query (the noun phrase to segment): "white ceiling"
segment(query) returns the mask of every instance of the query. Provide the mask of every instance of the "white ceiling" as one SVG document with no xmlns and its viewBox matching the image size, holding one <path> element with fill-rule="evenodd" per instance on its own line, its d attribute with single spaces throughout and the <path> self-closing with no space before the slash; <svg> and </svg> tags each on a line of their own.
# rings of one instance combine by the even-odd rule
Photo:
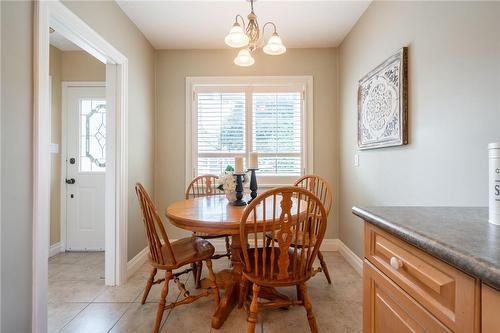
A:
<svg viewBox="0 0 500 333">
<path fill-rule="evenodd" d="M 133 0 L 115 0 L 129 18 L 134 22 L 156 49 L 212 49 L 227 48 L 223 40 L 233 23 L 236 13 L 246 17 L 250 11 L 250 3 L 244 0 L 164 1 Z M 260 0 L 255 3 L 255 11 L 261 28 L 267 20 L 277 23 L 278 32 L 287 47 L 307 48 L 312 47 L 337 47 L 369 5 L 371 1 L 321 1 L 311 0 L 294 1 Z M 271 33 L 270 29 L 266 33 L 266 38 Z"/>
<path fill-rule="evenodd" d="M 81 51 L 81 48 L 80 48 L 71 42 L 62 35 L 56 31 L 54 31 L 50 33 L 50 44 L 62 51 Z"/>
</svg>

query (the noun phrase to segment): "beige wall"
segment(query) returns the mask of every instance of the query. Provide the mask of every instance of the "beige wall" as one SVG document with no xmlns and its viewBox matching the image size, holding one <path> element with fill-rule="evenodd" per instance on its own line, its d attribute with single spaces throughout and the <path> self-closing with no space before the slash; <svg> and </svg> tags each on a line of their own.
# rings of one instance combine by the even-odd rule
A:
<svg viewBox="0 0 500 333">
<path fill-rule="evenodd" d="M 121 10 L 114 1 L 63 1 L 65 5 L 77 15 L 99 34 L 128 58 L 128 78 L 129 82 L 128 93 L 128 121 L 129 125 L 128 132 L 128 197 L 128 261 L 146 247 L 145 236 L 142 219 L 134 189 L 135 182 L 141 182 L 149 189 L 153 189 L 154 138 L 153 131 L 154 125 L 155 93 L 154 50 L 148 41 L 138 29 Z"/>
<path fill-rule="evenodd" d="M 420 205 L 487 206 L 487 142 L 500 141 L 500 2 L 373 2 L 340 47 L 341 168 L 340 173 L 340 238 L 361 257 L 362 253 L 362 223 L 350 213 L 352 205 Z M 356 97 L 358 80 L 402 46 L 409 46 L 409 146 L 359 152 L 360 167 L 353 167 L 354 155 L 357 151 L 357 108 Z"/>
<path fill-rule="evenodd" d="M 106 65 L 84 51 L 64 51 L 62 54 L 61 68 L 62 74 L 62 81 L 106 81 Z"/>
<path fill-rule="evenodd" d="M 185 186 L 185 76 L 208 76 L 283 75 L 312 75 L 314 80 L 314 172 L 324 176 L 332 185 L 336 199 L 339 191 L 338 182 L 338 125 L 337 102 L 337 50 L 329 47 L 324 49 L 290 49 L 284 56 L 274 57 L 257 52 L 255 66 L 244 68 L 234 65 L 232 61 L 236 54 L 235 50 L 212 50 L 158 51 L 156 56 L 157 82 L 156 161 L 155 196 L 160 212 L 172 202 L 183 198 Z M 326 238 L 337 238 L 338 204 L 334 203 Z M 167 223 L 170 237 L 177 238 L 185 233 Z"/>
<path fill-rule="evenodd" d="M 61 154 L 60 150 L 61 140 L 61 81 L 62 75 L 61 71 L 62 55 L 63 52 L 51 45 L 49 50 L 50 58 L 49 73 L 52 77 L 51 94 L 51 142 L 59 145 L 59 153 L 51 155 L 50 210 L 50 245 L 57 244 L 60 240 L 60 190 L 61 168 Z"/>
<path fill-rule="evenodd" d="M 32 20 L 33 14 L 32 3 L 24 2 L 0 1 L 1 11 L 1 132 L 1 257 L 1 332 L 31 332 L 32 268 L 32 182 L 33 168 L 32 157 L 33 123 L 32 104 L 33 100 L 32 45 Z"/>
<path fill-rule="evenodd" d="M 52 77 L 52 86 L 51 135 L 52 143 L 59 144 L 59 153 L 51 155 L 51 187 L 50 232 L 50 246 L 60 242 L 60 201 L 61 161 L 61 137 L 62 93 L 62 81 L 80 82 L 85 81 L 106 81 L 106 65 L 84 51 L 62 51 L 51 45 L 50 50 L 50 61 L 49 72 Z"/>
<path fill-rule="evenodd" d="M 33 3 L 29 1 L 0 1 L 1 11 L 1 162 L 1 280 L 1 332 L 31 332 L 32 286 L 32 245 L 33 227 L 32 223 L 33 167 L 33 124 L 32 120 L 33 114 Z M 130 259 L 145 247 L 144 234 L 132 185 L 137 181 L 143 181 L 149 189 L 153 183 L 153 160 L 154 74 L 154 50 L 137 28 L 125 15 L 115 2 L 79 2 L 71 1 L 66 5 L 126 56 L 129 61 L 129 151 L 129 202 L 128 254 Z"/>
</svg>

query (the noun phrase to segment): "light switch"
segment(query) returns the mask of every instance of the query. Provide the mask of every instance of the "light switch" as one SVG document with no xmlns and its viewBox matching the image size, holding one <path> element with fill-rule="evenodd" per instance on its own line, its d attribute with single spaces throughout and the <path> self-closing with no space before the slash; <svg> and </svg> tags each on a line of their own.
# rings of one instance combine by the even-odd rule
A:
<svg viewBox="0 0 500 333">
<path fill-rule="evenodd" d="M 354 156 L 354 166 L 357 167 L 359 166 L 359 154 L 356 153 Z"/>
<path fill-rule="evenodd" d="M 49 152 L 52 154 L 58 154 L 59 152 L 59 145 L 55 143 L 51 143 L 49 146 Z"/>
</svg>

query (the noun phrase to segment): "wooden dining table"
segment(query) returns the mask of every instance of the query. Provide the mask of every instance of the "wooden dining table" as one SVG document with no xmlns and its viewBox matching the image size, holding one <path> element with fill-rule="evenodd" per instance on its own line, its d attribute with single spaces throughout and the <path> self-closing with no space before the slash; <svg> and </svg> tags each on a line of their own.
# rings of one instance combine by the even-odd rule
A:
<svg viewBox="0 0 500 333">
<path fill-rule="evenodd" d="M 240 229 L 240 220 L 246 206 L 235 206 L 230 204 L 224 195 L 213 195 L 178 201 L 173 203 L 166 209 L 166 215 L 172 224 L 180 228 L 191 231 L 204 233 L 212 235 L 231 235 L 231 256 L 232 268 L 221 271 L 216 273 L 217 284 L 220 288 L 224 289 L 224 293 L 218 306 L 212 318 L 212 327 L 216 329 L 220 328 L 238 301 L 239 295 L 239 289 L 242 273 Z M 280 293 L 273 288 L 262 288 L 259 297 L 271 300 L 276 299 L 288 299 L 288 297 Z M 272 206 L 279 208 L 280 204 L 274 205 L 270 202 L 266 204 L 266 211 L 265 216 L 273 216 Z M 202 280 L 202 288 L 209 285 L 206 280 Z M 256 216 L 256 220 L 262 222 L 263 220 L 262 216 Z"/>
</svg>

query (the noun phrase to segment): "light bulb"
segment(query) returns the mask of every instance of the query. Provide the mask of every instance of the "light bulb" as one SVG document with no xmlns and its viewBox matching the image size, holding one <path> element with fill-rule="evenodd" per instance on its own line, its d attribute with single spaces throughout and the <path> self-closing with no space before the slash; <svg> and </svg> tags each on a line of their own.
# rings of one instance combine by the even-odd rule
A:
<svg viewBox="0 0 500 333">
<path fill-rule="evenodd" d="M 263 50 L 266 54 L 273 55 L 280 55 L 286 52 L 286 48 L 283 44 L 280 37 L 279 36 L 275 31 L 272 36 L 269 39 L 267 43 L 263 48 Z"/>
<path fill-rule="evenodd" d="M 229 46 L 234 48 L 238 48 L 245 47 L 249 42 L 249 38 L 244 32 L 240 25 L 236 22 L 235 22 L 230 30 L 228 34 L 225 38 L 225 43 Z"/>
<path fill-rule="evenodd" d="M 248 49 L 244 49 L 240 50 L 237 56 L 234 60 L 234 63 L 239 66 L 246 67 L 253 65 L 255 61 L 253 57 L 251 55 Z"/>
</svg>

